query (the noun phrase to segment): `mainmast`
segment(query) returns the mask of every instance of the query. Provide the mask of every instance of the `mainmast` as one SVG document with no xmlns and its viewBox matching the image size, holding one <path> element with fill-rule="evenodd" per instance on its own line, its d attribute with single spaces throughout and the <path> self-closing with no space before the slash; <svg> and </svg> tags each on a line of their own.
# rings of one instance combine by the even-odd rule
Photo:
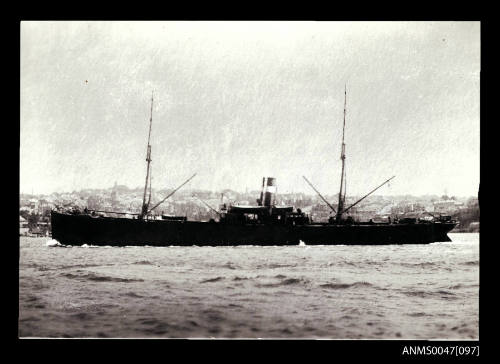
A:
<svg viewBox="0 0 500 364">
<path fill-rule="evenodd" d="M 344 206 L 345 193 L 343 197 L 344 180 L 345 158 L 345 145 L 344 141 L 345 129 L 346 104 L 346 85 L 345 87 L 345 93 L 344 108 L 343 131 L 342 137 L 341 156 L 342 164 L 341 181 L 339 195 L 338 209 L 337 210 L 336 220 L 338 221 L 342 220 L 341 219 Z"/>
<path fill-rule="evenodd" d="M 148 212 L 149 200 L 146 204 L 146 197 L 148 185 L 148 183 L 150 176 L 151 151 L 150 139 L 151 133 L 152 122 L 153 100 L 153 92 L 152 95 L 151 102 L 150 121 L 148 138 L 147 153 L 146 159 L 147 163 L 147 170 L 145 184 L 143 199 L 142 210 L 140 216 L 139 214 L 139 218 L 143 218 L 147 213 Z"/>
<path fill-rule="evenodd" d="M 149 184 L 149 193 L 147 205 L 149 206 L 151 201 L 152 191 L 152 168 L 150 169 Z"/>
<path fill-rule="evenodd" d="M 346 171 L 344 174 L 345 183 L 344 181 L 344 190 L 343 201 L 345 205 L 346 198 L 346 194 L 347 182 Z"/>
</svg>

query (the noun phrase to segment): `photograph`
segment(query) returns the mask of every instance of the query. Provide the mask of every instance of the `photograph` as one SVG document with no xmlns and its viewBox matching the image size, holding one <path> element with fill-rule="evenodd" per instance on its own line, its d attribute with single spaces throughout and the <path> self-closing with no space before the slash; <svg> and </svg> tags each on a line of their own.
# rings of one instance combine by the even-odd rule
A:
<svg viewBox="0 0 500 364">
<path fill-rule="evenodd" d="M 309 20 L 221 21 L 20 20 L 20 53 L 18 339 L 71 339 L 366 340 L 455 340 L 476 349 L 479 340 L 480 130 L 481 21 L 315 21 Z"/>
</svg>

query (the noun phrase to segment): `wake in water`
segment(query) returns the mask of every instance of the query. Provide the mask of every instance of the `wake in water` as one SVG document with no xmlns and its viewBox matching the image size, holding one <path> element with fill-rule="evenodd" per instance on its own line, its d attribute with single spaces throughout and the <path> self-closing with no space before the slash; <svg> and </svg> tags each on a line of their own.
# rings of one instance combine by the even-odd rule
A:
<svg viewBox="0 0 500 364">
<path fill-rule="evenodd" d="M 54 239 L 51 239 L 46 242 L 46 246 L 48 247 L 63 246 L 63 245 L 58 242 L 58 241 Z"/>
</svg>

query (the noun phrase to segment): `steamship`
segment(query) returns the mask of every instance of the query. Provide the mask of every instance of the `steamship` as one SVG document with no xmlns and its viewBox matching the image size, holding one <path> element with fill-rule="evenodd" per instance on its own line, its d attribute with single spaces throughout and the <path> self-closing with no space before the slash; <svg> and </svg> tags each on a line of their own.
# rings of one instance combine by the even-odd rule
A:
<svg viewBox="0 0 500 364">
<path fill-rule="evenodd" d="M 458 223 L 449 217 L 432 216 L 432 220 L 424 220 L 407 218 L 383 223 L 355 221 L 348 213 L 353 207 L 394 178 L 393 176 L 351 205 L 346 207 L 345 164 L 346 159 L 344 138 L 345 132 L 346 97 L 345 90 L 343 131 L 342 135 L 341 156 L 342 166 L 339 199 L 335 209 L 304 175 L 305 180 L 332 212 L 327 222 L 313 222 L 309 216 L 302 211 L 291 206 L 276 206 L 276 179 L 271 177 L 263 177 L 260 196 L 257 200 L 257 206 L 222 205 L 217 210 L 200 200 L 217 214 L 217 218 L 209 221 L 190 221 L 184 216 L 157 216 L 152 213 L 155 209 L 193 178 L 195 174 L 174 190 L 158 203 L 150 208 L 151 196 L 151 147 L 150 143 L 153 105 L 153 95 L 151 99 L 151 111 L 146 158 L 147 166 L 142 208 L 139 214 L 91 210 L 51 210 L 52 238 L 65 245 L 128 246 L 194 246 L 277 245 L 340 245 L 420 244 L 451 241 L 447 234 Z M 149 197 L 146 196 L 149 184 Z"/>
</svg>

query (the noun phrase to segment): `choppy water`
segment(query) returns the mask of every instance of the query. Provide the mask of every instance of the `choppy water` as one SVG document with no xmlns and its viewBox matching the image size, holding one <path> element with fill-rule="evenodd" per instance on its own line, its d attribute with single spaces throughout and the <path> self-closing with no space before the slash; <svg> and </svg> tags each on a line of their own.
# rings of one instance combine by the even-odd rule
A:
<svg viewBox="0 0 500 364">
<path fill-rule="evenodd" d="M 47 238 L 20 238 L 19 333 L 20 337 L 64 337 L 289 338 L 376 339 L 478 339 L 479 281 L 479 234 L 449 234 L 453 242 L 424 245 L 362 246 L 210 247 L 47 247 Z"/>
</svg>

